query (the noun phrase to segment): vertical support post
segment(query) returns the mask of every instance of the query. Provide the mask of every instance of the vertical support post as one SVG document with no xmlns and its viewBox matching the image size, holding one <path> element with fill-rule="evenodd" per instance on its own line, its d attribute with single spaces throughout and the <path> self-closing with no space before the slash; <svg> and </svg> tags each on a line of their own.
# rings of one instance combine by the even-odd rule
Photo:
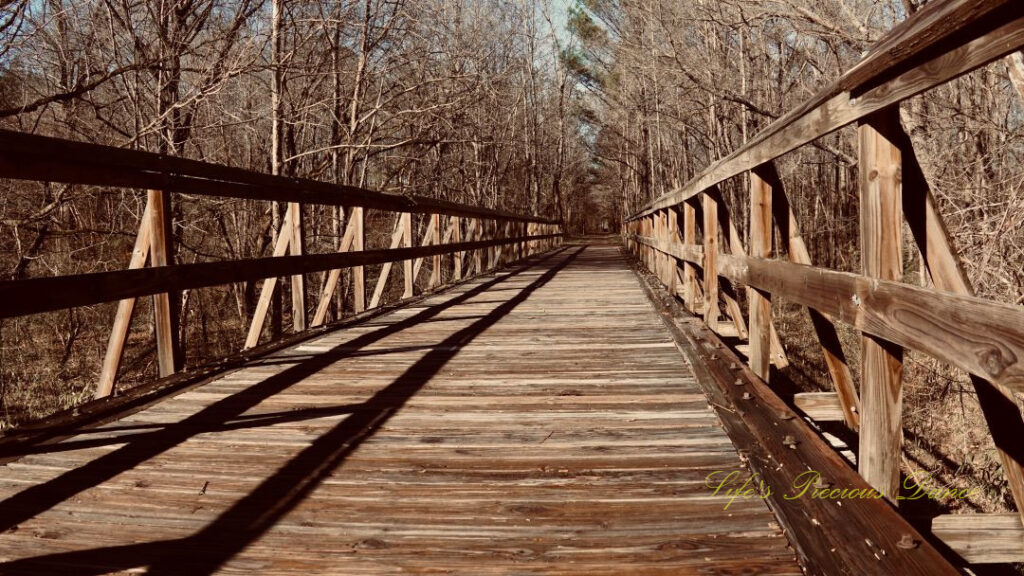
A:
<svg viewBox="0 0 1024 576">
<path fill-rule="evenodd" d="M 667 240 L 673 244 L 679 242 L 679 237 L 678 210 L 675 208 L 668 208 L 668 219 Z M 678 262 L 675 257 L 669 256 L 669 281 L 668 290 L 670 294 L 675 295 L 677 292 L 677 284 Z"/>
<path fill-rule="evenodd" d="M 462 280 L 463 260 L 464 252 L 458 251 L 453 254 L 453 269 L 452 282 L 458 281 Z M 451 216 L 452 236 L 452 242 L 457 244 L 462 242 L 461 227 L 461 218 L 457 216 Z"/>
<path fill-rule="evenodd" d="M 771 332 L 772 318 L 770 293 L 751 288 L 749 292 L 749 364 L 754 373 L 767 383 L 769 379 L 771 359 Z M 772 254 L 772 187 L 754 171 L 750 171 L 750 256 L 757 258 L 770 258 Z"/>
<path fill-rule="evenodd" d="M 165 292 L 153 296 L 154 324 L 156 335 L 159 376 L 165 377 L 175 373 L 181 366 L 181 358 L 178 337 L 178 294 Z M 173 265 L 173 238 L 170 195 L 159 190 L 148 190 L 148 201 L 150 208 L 151 245 L 150 260 L 153 267 L 168 266 Z"/>
<path fill-rule="evenodd" d="M 304 277 L 301 273 L 291 277 L 292 295 L 292 312 L 293 328 L 296 333 L 304 331 L 307 327 L 306 308 L 306 295 Z M 287 233 L 290 234 L 289 254 L 293 256 L 302 256 L 304 247 L 304 240 L 302 210 L 301 205 L 297 203 L 289 203 L 288 209 L 291 213 Z"/>
<path fill-rule="evenodd" d="M 429 281 L 429 288 L 435 288 L 441 284 L 441 255 L 437 254 L 432 257 L 432 269 Z M 441 244 L 440 214 L 431 214 L 430 223 L 436 246 Z"/>
<path fill-rule="evenodd" d="M 902 204 L 901 177 L 901 153 L 892 136 L 899 121 L 897 108 L 891 107 L 872 116 L 859 126 L 859 168 L 861 256 L 864 275 L 885 280 L 900 280 L 902 276 L 901 243 Z M 895 505 L 899 487 L 899 467 L 902 439 L 901 417 L 902 401 L 902 347 L 866 334 L 862 334 L 862 416 L 858 465 L 861 476 Z"/>
<path fill-rule="evenodd" d="M 410 298 L 414 295 L 413 280 L 413 259 L 407 259 L 403 261 L 404 289 L 402 298 Z M 406 247 L 412 247 L 411 213 L 403 213 L 401 217 L 402 235 L 402 244 Z"/>
<path fill-rule="evenodd" d="M 697 308 L 697 275 L 695 266 L 690 262 L 684 262 L 684 291 L 686 298 L 686 305 L 689 312 L 694 313 Z M 683 205 L 683 243 L 686 245 L 693 245 L 697 244 L 696 237 L 696 209 L 692 200 L 686 200 Z"/>
<path fill-rule="evenodd" d="M 353 309 L 356 314 L 365 311 L 366 300 L 365 277 L 365 268 L 361 266 L 352 267 L 353 297 Z M 364 228 L 364 207 L 353 207 L 351 214 L 352 224 L 355 228 L 354 236 L 351 247 L 352 252 L 364 250 L 365 229 Z"/>
<path fill-rule="evenodd" d="M 472 226 L 471 233 L 472 234 L 471 239 L 479 241 L 484 239 L 483 220 L 479 218 L 474 218 L 471 222 Z M 473 251 L 473 258 L 474 274 L 481 274 L 483 270 L 483 263 L 482 250 L 479 248 Z"/>
<path fill-rule="evenodd" d="M 704 264 L 704 321 L 710 327 L 714 327 L 718 321 L 719 314 L 718 301 L 718 276 L 717 272 L 718 232 L 718 203 L 712 194 L 703 191 L 702 196 L 703 200 Z"/>
</svg>

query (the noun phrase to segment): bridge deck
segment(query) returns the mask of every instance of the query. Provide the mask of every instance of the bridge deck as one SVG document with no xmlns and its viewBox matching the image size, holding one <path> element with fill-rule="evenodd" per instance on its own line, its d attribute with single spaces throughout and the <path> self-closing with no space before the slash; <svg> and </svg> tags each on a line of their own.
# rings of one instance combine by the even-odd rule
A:
<svg viewBox="0 0 1024 576">
<path fill-rule="evenodd" d="M 477 280 L 363 324 L 332 333 L 264 359 L 118 421 L 45 447 L 3 467 L 0 483 L 0 574 L 63 572 L 75 565 L 75 574 L 139 571 L 154 573 L 371 574 L 420 573 L 499 574 L 642 574 L 723 573 L 800 574 L 793 553 L 761 499 L 738 499 L 724 512 L 727 497 L 713 497 L 703 482 L 712 470 L 742 470 L 739 458 L 684 361 L 616 246 L 569 247 L 529 265 Z"/>
</svg>

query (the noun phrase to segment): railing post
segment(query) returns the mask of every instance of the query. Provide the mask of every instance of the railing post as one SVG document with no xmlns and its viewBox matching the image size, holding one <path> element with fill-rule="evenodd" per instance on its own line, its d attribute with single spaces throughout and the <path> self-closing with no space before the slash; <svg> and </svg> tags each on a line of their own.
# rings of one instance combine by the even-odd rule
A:
<svg viewBox="0 0 1024 576">
<path fill-rule="evenodd" d="M 668 208 L 668 218 L 667 241 L 673 243 L 679 243 L 679 237 L 678 212 L 676 208 Z M 677 293 L 678 262 L 675 257 L 669 255 L 669 283 L 668 288 L 671 295 L 675 297 Z"/>
<path fill-rule="evenodd" d="M 179 347 L 178 332 L 179 327 L 178 294 L 165 292 L 153 296 L 154 318 L 154 326 L 156 334 L 158 367 L 161 378 L 169 376 L 181 368 L 182 360 Z M 151 219 L 150 223 L 151 243 L 150 261 L 153 267 L 168 266 L 173 265 L 173 237 L 170 195 L 159 190 L 148 190 L 148 197 Z"/>
<path fill-rule="evenodd" d="M 718 237 L 718 204 L 713 195 L 707 192 L 702 192 L 703 205 L 704 259 L 704 321 L 710 327 L 715 328 L 719 316 L 718 305 L 718 280 L 717 267 Z"/>
<path fill-rule="evenodd" d="M 453 256 L 453 270 L 452 281 L 454 282 L 462 280 L 463 260 L 463 251 L 456 251 Z M 452 234 L 452 242 L 457 244 L 462 242 L 461 225 L 461 218 L 457 216 L 451 216 Z"/>
<path fill-rule="evenodd" d="M 364 311 L 366 306 L 365 273 L 365 268 L 361 266 L 352 267 L 353 295 L 353 309 L 356 314 Z M 355 227 L 354 235 L 351 247 L 351 251 L 360 251 L 364 250 L 365 231 L 364 226 L 364 207 L 354 207 L 351 211 L 351 218 Z"/>
<path fill-rule="evenodd" d="M 697 275 L 696 268 L 693 263 L 686 261 L 684 264 L 684 292 L 686 300 L 686 305 L 689 312 L 695 313 L 697 306 Z M 687 199 L 683 205 L 683 244 L 690 246 L 697 244 L 696 237 L 696 210 L 693 199 Z"/>
<path fill-rule="evenodd" d="M 413 259 L 407 259 L 403 261 L 403 271 L 404 289 L 402 298 L 410 298 L 414 295 L 413 276 Z M 412 236 L 411 213 L 402 213 L 402 219 L 401 223 L 402 229 L 402 245 L 406 247 L 412 247 Z"/>
<path fill-rule="evenodd" d="M 432 257 L 432 269 L 429 281 L 429 288 L 435 288 L 441 284 L 441 255 L 437 254 Z M 434 237 L 435 245 L 441 245 L 440 214 L 435 214 L 430 215 L 430 224 Z"/>
<path fill-rule="evenodd" d="M 304 277 L 301 273 L 291 277 L 292 295 L 292 312 L 293 328 L 296 333 L 304 331 L 307 327 L 306 308 L 306 295 Z M 292 215 L 288 225 L 288 231 L 281 231 L 290 235 L 289 254 L 293 256 L 301 256 L 304 251 L 304 237 L 302 211 L 301 205 L 297 203 L 289 203 L 288 208 Z"/>
<path fill-rule="evenodd" d="M 769 380 L 771 357 L 771 329 L 772 325 L 771 294 L 752 287 L 749 292 L 749 366 L 764 382 Z M 755 172 L 750 171 L 750 255 L 755 258 L 770 258 L 772 254 L 772 187 Z"/>
<path fill-rule="evenodd" d="M 901 153 L 893 138 L 893 131 L 899 125 L 898 108 L 892 107 L 869 118 L 859 126 L 859 171 L 861 256 L 864 275 L 869 277 L 897 281 L 902 279 L 901 240 Z M 895 505 L 899 487 L 899 468 L 902 440 L 901 416 L 902 402 L 902 348 L 894 344 L 862 333 L 862 416 L 858 465 L 861 475 Z"/>
<path fill-rule="evenodd" d="M 484 236 L 483 225 L 483 220 L 480 218 L 474 218 L 471 222 L 471 239 L 475 241 L 482 240 Z M 473 260 L 474 274 L 480 274 L 483 270 L 483 254 L 482 249 L 478 248 L 473 251 Z"/>
</svg>

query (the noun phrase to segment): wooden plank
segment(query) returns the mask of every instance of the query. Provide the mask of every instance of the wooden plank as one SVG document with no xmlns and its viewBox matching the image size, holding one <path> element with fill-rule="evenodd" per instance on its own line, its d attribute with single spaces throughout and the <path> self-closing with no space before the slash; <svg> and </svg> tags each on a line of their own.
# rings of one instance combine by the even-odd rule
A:
<svg viewBox="0 0 1024 576">
<path fill-rule="evenodd" d="M 626 566 L 648 575 L 707 571 L 796 576 L 801 572 L 773 515 L 760 498 L 730 499 L 705 487 L 706 475 L 717 470 L 736 471 L 741 483 L 748 475 L 700 390 L 615 246 L 592 246 L 555 252 L 487 279 L 479 279 L 343 331 L 329 331 L 110 425 L 89 430 L 8 464 L 0 481 L 0 554 L 5 571 L 41 573 L 167 571 L 177 573 L 338 573 L 374 575 L 402 571 L 504 574 L 524 571 L 615 576 Z"/>
<path fill-rule="evenodd" d="M 750 345 L 749 364 L 754 373 L 765 381 L 769 381 L 771 359 L 770 354 L 770 332 L 772 323 L 771 294 L 752 287 L 749 293 L 749 341 Z M 772 257 L 772 187 L 755 172 L 750 172 L 750 253 L 752 257 L 768 259 Z"/>
<path fill-rule="evenodd" d="M 177 290 L 168 290 L 153 294 L 154 325 L 157 347 L 158 370 L 161 377 L 165 377 L 175 373 L 182 367 L 182 361 L 178 339 L 178 304 Z M 157 190 L 149 190 L 147 203 L 150 210 L 150 260 L 152 267 L 171 267 L 174 263 L 174 249 L 170 197 L 167 193 Z"/>
<path fill-rule="evenodd" d="M 1018 50 L 1024 47 L 1024 5 L 1006 0 L 954 0 L 929 3 L 928 15 L 922 10 L 880 42 L 884 52 L 904 55 L 897 58 L 900 63 L 912 61 L 918 65 L 893 77 L 876 78 L 878 74 L 887 74 L 887 68 L 877 66 L 878 60 L 870 55 L 833 84 L 802 105 L 774 122 L 732 154 L 708 167 L 681 188 L 669 192 L 648 204 L 630 218 L 639 218 L 659 209 L 678 204 L 727 179 L 741 174 L 841 128 Z M 935 54 L 924 52 L 930 58 L 919 62 L 915 59 L 922 57 L 921 47 L 941 45 L 941 50 Z M 949 23 L 975 22 L 979 25 L 964 28 L 961 33 Z M 921 42 L 919 35 L 927 35 L 936 32 L 932 42 Z M 888 69 L 899 72 L 903 68 Z"/>
<path fill-rule="evenodd" d="M 825 441 L 800 418 L 760 379 L 748 369 L 734 367 L 743 363 L 707 327 L 683 311 L 674 300 L 643 278 L 644 286 L 688 360 L 727 432 L 746 463 L 770 491 L 762 490 L 795 548 L 802 567 L 809 574 L 894 574 L 909 575 L 960 574 L 957 570 L 892 507 L 881 498 L 849 497 L 854 489 L 865 495 L 871 488 Z M 794 497 L 793 485 L 810 482 L 807 489 L 813 490 L 814 475 L 808 471 L 818 472 L 825 490 L 847 490 L 847 497 Z M 904 548 L 898 544 L 908 536 L 914 547 Z M 722 260 L 742 258 L 730 255 Z"/>
<path fill-rule="evenodd" d="M 118 371 L 131 325 L 131 321 L 135 303 L 134 297 L 119 302 L 114 321 L 109 338 L 99 380 L 94 395 L 94 400 L 109 396 L 113 391 Z M 148 201 L 143 213 L 128 268 L 135 269 L 144 267 L 149 255 L 151 235 L 151 210 Z"/>
<path fill-rule="evenodd" d="M 299 272 L 308 273 L 333 269 L 393 262 L 439 253 L 443 254 L 458 250 L 477 250 L 500 244 L 510 244 L 521 240 L 516 237 L 427 247 L 365 250 L 357 252 L 292 256 L 177 265 L 161 267 L 0 282 L 0 317 L 11 317 L 155 294 L 170 290 L 192 289 L 277 276 L 289 276 Z M 552 239 L 559 235 L 533 237 L 535 239 Z"/>
<path fill-rule="evenodd" d="M 902 241 L 901 152 L 891 136 L 899 121 L 898 110 L 891 109 L 869 119 L 859 127 L 859 167 L 861 260 L 864 276 L 892 281 L 902 281 Z M 861 389 L 862 411 L 858 465 L 861 475 L 895 505 L 900 488 L 899 467 L 902 450 L 902 368 L 903 350 L 899 346 L 871 335 L 862 335 L 861 342 L 862 376 Z"/>
<path fill-rule="evenodd" d="M 704 271 L 703 286 L 704 298 L 703 302 L 705 323 L 712 326 L 717 323 L 719 315 L 718 302 L 719 298 L 718 281 L 718 275 L 713 272 L 717 269 L 718 245 L 718 203 L 712 194 L 705 192 L 702 197 L 703 209 L 703 254 L 704 258 L 703 267 Z"/>
<path fill-rule="evenodd" d="M 905 348 L 917 350 L 1017 391 L 1024 391 L 1024 364 L 1017 359 L 1024 358 L 1024 311 L 1020 307 L 977 298 L 944 293 L 895 282 L 872 279 L 860 275 L 778 261 L 768 261 L 722 254 L 719 259 L 719 272 L 732 280 L 760 288 L 799 304 L 814 308 L 862 331 L 896 343 Z"/>
<path fill-rule="evenodd" d="M 266 317 L 271 305 L 279 277 L 274 276 L 264 279 L 259 298 L 247 334 L 243 349 L 249 349 L 258 345 L 260 340 Z M 285 232 L 290 230 L 290 221 L 292 217 L 291 206 L 286 211 L 281 228 L 276 239 L 272 257 L 283 257 L 288 251 L 288 247 L 294 235 Z"/>
<path fill-rule="evenodd" d="M 845 411 L 836 392 L 809 392 L 795 394 L 793 398 L 795 407 L 814 420 L 819 422 L 834 421 L 845 421 Z"/>
<path fill-rule="evenodd" d="M 932 519 L 932 534 L 968 562 L 974 564 L 999 563 L 1017 563 L 1024 562 L 1024 528 L 1017 513 L 981 513 L 977 514 L 943 514 Z"/>
<path fill-rule="evenodd" d="M 829 375 L 841 403 L 846 424 L 853 430 L 859 430 L 860 422 L 860 401 L 847 360 L 835 327 L 830 319 L 814 309 L 806 308 L 811 319 Z M 800 231 L 800 227 L 774 163 L 763 166 L 761 175 L 772 185 L 774 219 L 779 230 L 780 237 L 786 241 L 788 259 L 795 264 L 812 265 L 810 255 Z"/>
<path fill-rule="evenodd" d="M 397 212 L 428 213 L 551 223 L 556 220 L 478 207 L 422 196 L 383 193 L 357 187 L 313 180 L 273 175 L 154 153 L 79 142 L 0 129 L 0 178 L 7 178 L 146 189 L 158 189 L 167 192 L 322 205 L 370 208 Z"/>
</svg>

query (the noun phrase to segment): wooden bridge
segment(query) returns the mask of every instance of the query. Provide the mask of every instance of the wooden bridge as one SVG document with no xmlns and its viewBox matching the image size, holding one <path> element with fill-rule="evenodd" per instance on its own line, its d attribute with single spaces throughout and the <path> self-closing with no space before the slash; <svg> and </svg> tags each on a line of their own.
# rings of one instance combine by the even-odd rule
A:
<svg viewBox="0 0 1024 576">
<path fill-rule="evenodd" d="M 119 301 L 96 400 L 0 437 L 0 574 L 211 573 L 312 574 L 955 574 L 968 563 L 1024 561 L 1024 531 L 1019 513 L 941 516 L 929 522 L 908 521 L 899 512 L 902 351 L 916 349 L 970 373 L 1019 511 L 1024 509 L 1023 424 L 1017 398 L 1024 382 L 1024 308 L 974 297 L 897 115 L 899 102 L 1024 47 L 1024 5 L 1011 1 L 936 0 L 897 28 L 836 83 L 679 189 L 655 200 L 623 223 L 622 239 L 565 241 L 558 221 L 458 204 L 267 175 L 189 160 L 4 131 L 0 135 L 0 177 L 148 190 L 148 205 L 129 270 L 0 283 L 0 318 Z M 859 123 L 862 275 L 813 267 L 801 237 L 802 219 L 790 208 L 773 159 L 851 123 Z M 230 262 L 176 264 L 169 215 L 174 193 L 288 202 L 289 208 L 272 257 Z M 181 371 L 176 292 L 221 284 L 265 280 L 245 351 L 210 366 Z M 782 399 L 769 383 L 770 366 L 787 362 L 771 318 L 773 296 L 807 306 L 836 392 Z M 136 299 L 153 296 L 160 380 L 112 394 Z M 348 227 L 333 254 L 303 254 L 302 217 L 304 204 L 351 207 Z M 294 336 L 260 345 L 261 333 L 278 277 L 292 278 Z M 902 284 L 901 227 L 907 221 L 935 289 Z M 817 422 L 839 419 L 860 436 L 856 469 L 818 434 Z M 389 248 L 365 247 L 365 210 L 398 213 Z M 862 333 L 863 377 L 855 384 L 834 324 L 847 323 Z M 749 210 L 728 206 L 715 186 L 749 173 Z M 351 270 L 355 309 L 341 311 L 334 296 L 343 269 Z M 401 263 L 403 300 L 383 307 L 394 263 Z M 307 311 L 304 282 L 323 272 L 320 300 Z M 735 215 L 747 212 L 749 240 L 744 244 Z M 413 245 L 413 221 L 424 223 L 424 240 Z M 372 291 L 367 291 L 367 266 L 380 266 Z"/>
</svg>

